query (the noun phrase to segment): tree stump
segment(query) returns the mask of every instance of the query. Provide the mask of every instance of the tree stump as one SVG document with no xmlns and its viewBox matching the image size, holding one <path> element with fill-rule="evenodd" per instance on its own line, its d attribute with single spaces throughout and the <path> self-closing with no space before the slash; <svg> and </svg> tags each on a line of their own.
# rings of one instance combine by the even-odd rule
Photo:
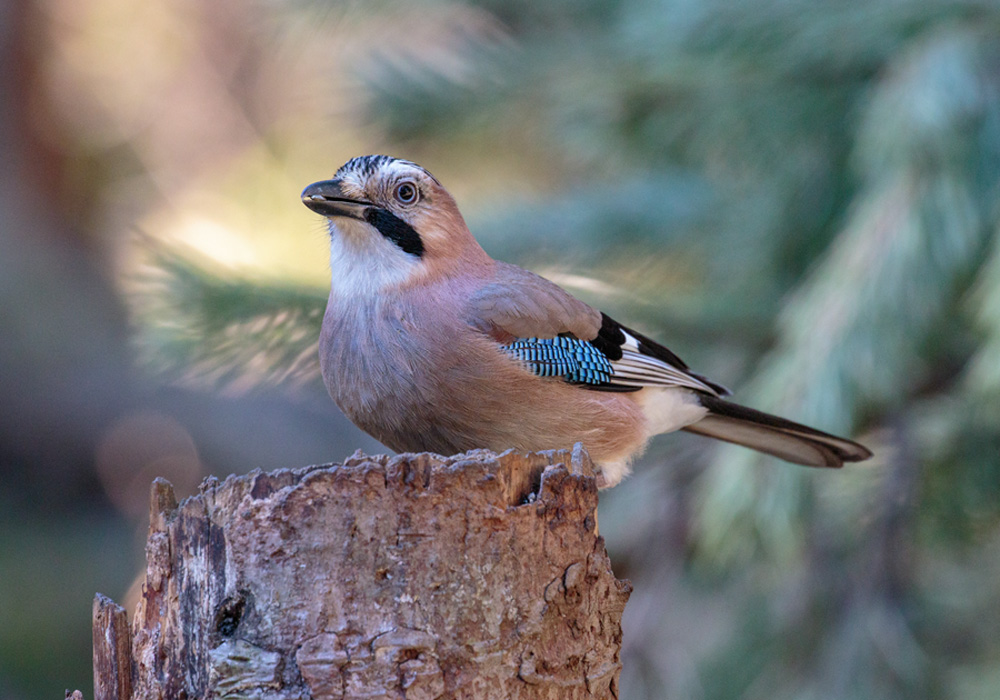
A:
<svg viewBox="0 0 1000 700">
<path fill-rule="evenodd" d="M 527 454 L 476 451 L 448 458 L 427 454 L 370 457 L 357 453 L 342 464 L 206 480 L 197 494 L 178 505 L 166 480 L 154 481 L 144 589 L 128 638 L 123 611 L 101 595 L 95 603 L 95 694 L 97 699 L 249 698 L 267 700 L 355 698 L 615 698 L 620 669 L 621 617 L 631 586 L 614 578 L 603 542 L 596 532 L 597 488 L 588 456 L 579 445 L 574 450 Z"/>
</svg>

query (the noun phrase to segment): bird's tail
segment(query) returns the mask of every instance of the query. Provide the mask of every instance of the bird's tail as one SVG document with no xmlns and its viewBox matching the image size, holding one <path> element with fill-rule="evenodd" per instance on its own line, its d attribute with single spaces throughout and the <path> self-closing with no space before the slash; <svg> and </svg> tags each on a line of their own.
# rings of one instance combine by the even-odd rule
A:
<svg viewBox="0 0 1000 700">
<path fill-rule="evenodd" d="M 744 446 L 772 455 L 796 464 L 819 467 L 841 467 L 844 462 L 863 461 L 872 456 L 872 452 L 860 444 L 788 420 L 714 397 L 702 394 L 699 399 L 704 407 L 708 409 L 708 414 L 696 423 L 686 426 L 683 430 Z"/>
</svg>

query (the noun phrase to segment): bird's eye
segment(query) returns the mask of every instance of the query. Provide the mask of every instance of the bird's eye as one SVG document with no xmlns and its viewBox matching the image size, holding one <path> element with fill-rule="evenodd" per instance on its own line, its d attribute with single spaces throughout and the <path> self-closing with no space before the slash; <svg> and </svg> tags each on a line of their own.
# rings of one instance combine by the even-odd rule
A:
<svg viewBox="0 0 1000 700">
<path fill-rule="evenodd" d="M 419 197 L 419 192 L 415 184 L 408 181 L 404 181 L 396 186 L 394 192 L 394 196 L 396 200 L 405 205 L 409 205 L 415 203 Z"/>
</svg>

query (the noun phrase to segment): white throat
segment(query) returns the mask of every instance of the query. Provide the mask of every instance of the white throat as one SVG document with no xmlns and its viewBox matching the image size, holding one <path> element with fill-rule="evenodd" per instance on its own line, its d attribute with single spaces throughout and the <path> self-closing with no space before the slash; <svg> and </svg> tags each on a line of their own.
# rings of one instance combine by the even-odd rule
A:
<svg viewBox="0 0 1000 700">
<path fill-rule="evenodd" d="M 335 297 L 347 298 L 360 296 L 371 297 L 397 286 L 417 274 L 421 265 L 419 258 L 405 252 L 381 235 L 378 230 L 365 222 L 344 218 L 339 218 L 329 223 L 331 236 L 330 247 L 331 293 Z"/>
</svg>

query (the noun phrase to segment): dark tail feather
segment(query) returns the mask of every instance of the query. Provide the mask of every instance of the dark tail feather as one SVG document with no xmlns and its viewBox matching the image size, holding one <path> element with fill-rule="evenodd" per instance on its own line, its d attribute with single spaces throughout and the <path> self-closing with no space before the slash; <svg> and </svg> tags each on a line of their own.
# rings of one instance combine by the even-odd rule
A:
<svg viewBox="0 0 1000 700">
<path fill-rule="evenodd" d="M 796 464 L 820 467 L 841 467 L 844 462 L 863 461 L 872 456 L 872 452 L 860 444 L 782 418 L 707 395 L 699 395 L 700 401 L 710 411 L 706 417 L 694 424 L 684 427 L 686 431 L 745 446 Z"/>
</svg>

